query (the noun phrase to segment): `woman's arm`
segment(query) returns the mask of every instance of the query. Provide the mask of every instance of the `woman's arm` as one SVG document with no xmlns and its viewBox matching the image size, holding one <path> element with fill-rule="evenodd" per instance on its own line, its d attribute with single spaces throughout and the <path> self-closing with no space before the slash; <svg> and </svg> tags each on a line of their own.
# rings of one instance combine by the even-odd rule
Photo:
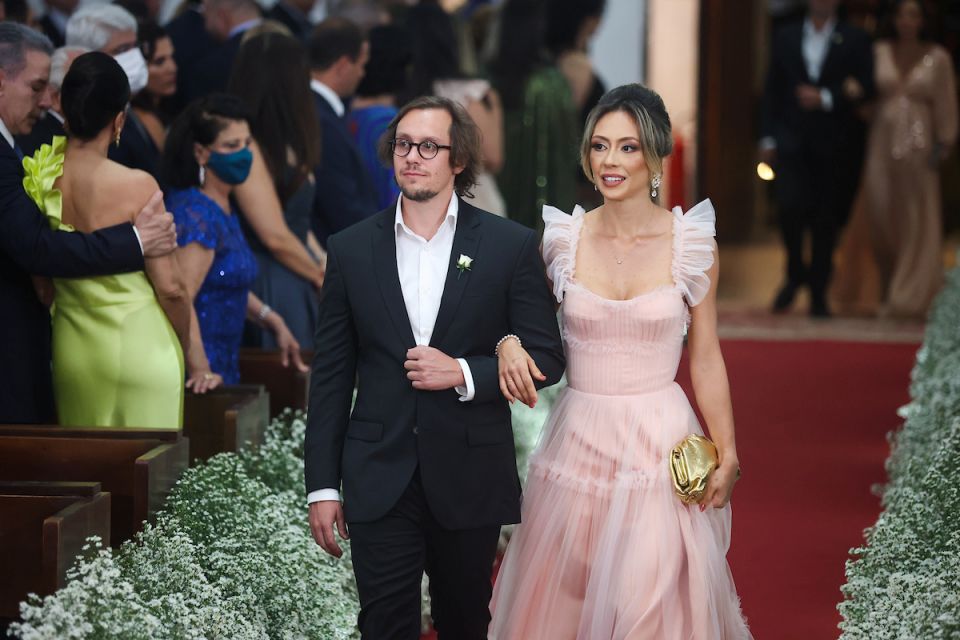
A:
<svg viewBox="0 0 960 640">
<path fill-rule="evenodd" d="M 234 193 L 237 202 L 245 218 L 261 241 L 278 261 L 289 269 L 312 283 L 317 290 L 323 285 L 323 271 L 310 255 L 303 243 L 291 232 L 284 218 L 282 206 L 277 196 L 271 176 L 261 153 L 255 142 L 251 146 L 253 161 L 250 174 L 246 181 L 235 188 Z"/>
<path fill-rule="evenodd" d="M 491 173 L 497 174 L 502 167 L 504 159 L 503 142 L 503 114 L 499 94 L 491 88 L 483 101 L 476 101 L 469 104 L 466 110 L 476 123 L 481 133 L 481 141 L 484 167 Z"/>
<path fill-rule="evenodd" d="M 247 319 L 274 333 L 278 346 L 281 351 L 281 359 L 283 367 L 288 367 L 292 361 L 295 368 L 302 372 L 310 371 L 302 360 L 300 346 L 298 342 L 289 330 L 282 317 L 270 307 L 261 301 L 252 291 L 248 294 L 247 313 Z"/>
<path fill-rule="evenodd" d="M 711 475 L 706 496 L 701 505 L 701 509 L 711 506 L 718 508 L 724 507 L 729 501 L 733 486 L 739 476 L 739 463 L 735 442 L 733 413 L 727 374 L 718 339 L 717 330 L 716 294 L 719 269 L 719 260 L 715 249 L 715 260 L 707 274 L 711 284 L 706 297 L 697 305 L 691 308 L 691 324 L 688 333 L 688 345 L 692 383 L 695 396 L 718 451 L 720 465 Z"/>
<path fill-rule="evenodd" d="M 189 345 L 185 352 L 187 379 L 186 386 L 196 393 L 204 393 L 222 384 L 222 376 L 211 371 L 208 359 L 204 349 L 197 316 L 193 302 L 214 260 L 214 251 L 196 243 L 191 243 L 177 250 L 177 258 L 183 274 L 190 305 L 190 336 Z"/>
</svg>

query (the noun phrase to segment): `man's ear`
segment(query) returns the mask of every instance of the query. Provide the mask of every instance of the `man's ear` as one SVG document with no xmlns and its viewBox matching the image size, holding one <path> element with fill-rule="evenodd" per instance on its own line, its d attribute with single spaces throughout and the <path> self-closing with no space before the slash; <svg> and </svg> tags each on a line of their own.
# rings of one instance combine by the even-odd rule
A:
<svg viewBox="0 0 960 640">
<path fill-rule="evenodd" d="M 465 167 L 465 165 L 455 165 L 452 167 L 452 171 L 454 175 L 458 175 L 464 171 Z"/>
<path fill-rule="evenodd" d="M 3 95 L 6 87 L 6 83 L 7 75 L 6 70 L 0 68 L 0 95 Z"/>
</svg>

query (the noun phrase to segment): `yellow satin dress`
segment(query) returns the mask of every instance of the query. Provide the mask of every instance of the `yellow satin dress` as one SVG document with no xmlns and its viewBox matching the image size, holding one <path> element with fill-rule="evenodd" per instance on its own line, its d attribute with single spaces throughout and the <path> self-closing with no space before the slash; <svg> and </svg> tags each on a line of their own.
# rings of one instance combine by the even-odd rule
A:
<svg viewBox="0 0 960 640">
<path fill-rule="evenodd" d="M 103 426 L 178 429 L 182 428 L 184 385 L 184 359 L 177 337 L 161 306 L 145 273 L 141 271 L 116 275 L 72 279 L 54 278 L 55 300 L 52 311 L 53 382 L 59 420 L 64 426 Z M 51 145 L 44 145 L 31 157 L 24 158 L 24 188 L 45 215 L 53 229 L 73 231 L 72 227 L 62 222 L 62 195 L 53 183 L 62 175 L 66 140 L 57 136 Z"/>
</svg>

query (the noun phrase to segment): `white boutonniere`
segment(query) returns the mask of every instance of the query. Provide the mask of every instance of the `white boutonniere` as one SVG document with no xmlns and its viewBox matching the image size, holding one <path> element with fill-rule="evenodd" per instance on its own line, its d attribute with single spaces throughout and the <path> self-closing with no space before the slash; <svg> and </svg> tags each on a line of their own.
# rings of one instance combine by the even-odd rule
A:
<svg viewBox="0 0 960 640">
<path fill-rule="evenodd" d="M 473 258 L 468 256 L 464 254 L 460 254 L 456 264 L 457 269 L 459 270 L 458 279 L 462 276 L 465 271 L 470 271 L 473 263 Z"/>
</svg>

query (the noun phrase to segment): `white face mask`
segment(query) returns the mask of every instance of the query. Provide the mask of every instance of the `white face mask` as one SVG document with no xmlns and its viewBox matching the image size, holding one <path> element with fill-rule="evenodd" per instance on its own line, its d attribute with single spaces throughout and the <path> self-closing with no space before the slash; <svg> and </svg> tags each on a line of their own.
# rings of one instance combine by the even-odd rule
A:
<svg viewBox="0 0 960 640">
<path fill-rule="evenodd" d="M 114 57 L 116 61 L 121 67 L 127 76 L 130 87 L 131 93 L 134 96 L 146 87 L 148 80 L 148 70 L 146 62 L 139 48 L 134 47 Z"/>
</svg>

